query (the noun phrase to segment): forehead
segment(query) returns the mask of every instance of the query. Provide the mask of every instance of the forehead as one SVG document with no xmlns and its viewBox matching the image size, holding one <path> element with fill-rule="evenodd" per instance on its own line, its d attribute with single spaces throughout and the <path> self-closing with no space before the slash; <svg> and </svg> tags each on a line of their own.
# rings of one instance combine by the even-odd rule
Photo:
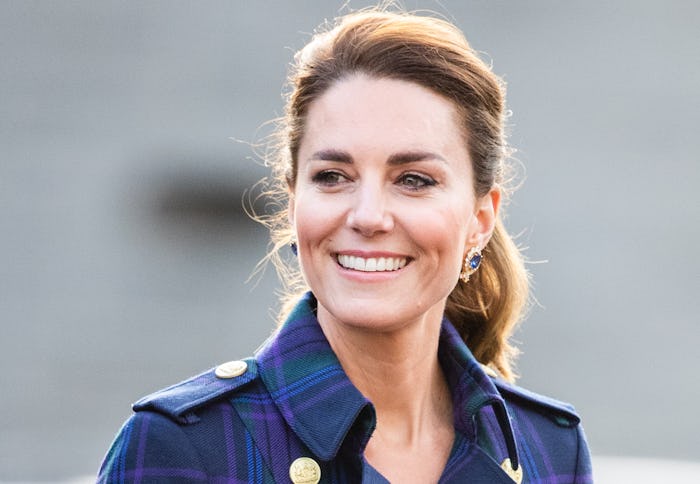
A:
<svg viewBox="0 0 700 484">
<path fill-rule="evenodd" d="M 337 82 L 310 105 L 300 151 L 330 147 L 351 150 L 377 149 L 396 150 L 417 149 L 443 152 L 461 158 L 467 156 L 466 138 L 459 124 L 458 110 L 452 101 L 418 84 L 401 80 L 368 77 L 364 75 L 354 75 Z"/>
</svg>

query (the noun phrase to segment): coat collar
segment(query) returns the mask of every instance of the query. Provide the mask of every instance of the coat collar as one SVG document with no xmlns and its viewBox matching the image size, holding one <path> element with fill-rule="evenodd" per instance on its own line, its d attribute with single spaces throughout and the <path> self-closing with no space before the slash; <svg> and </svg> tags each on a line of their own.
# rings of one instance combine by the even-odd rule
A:
<svg viewBox="0 0 700 484">
<path fill-rule="evenodd" d="M 485 371 L 483 366 L 477 361 L 450 321 L 444 318 L 442 322 L 438 356 L 452 393 L 455 428 L 471 439 L 476 440 L 476 432 L 475 419 L 481 409 L 488 406 L 492 407 L 504 440 L 510 461 L 514 469 L 519 468 L 519 459 L 513 430 L 504 400 L 492 380 Z"/>
<path fill-rule="evenodd" d="M 316 300 L 308 292 L 297 305 L 281 328 L 263 346 L 256 355 L 259 373 L 273 400 L 288 424 L 309 449 L 322 460 L 329 461 L 335 457 L 348 432 L 364 408 L 368 408 L 374 422 L 373 410 L 369 401 L 355 388 L 347 377 L 321 329 L 315 316 Z M 367 440 L 374 427 L 373 423 L 368 430 Z"/>
<path fill-rule="evenodd" d="M 334 459 L 349 433 L 353 435 L 354 447 L 362 451 L 376 425 L 374 407 L 351 383 L 330 346 L 316 318 L 316 298 L 308 292 L 301 300 L 279 330 L 261 347 L 256 356 L 259 374 L 279 410 L 289 425 L 304 444 L 323 461 Z M 475 439 L 475 418 L 480 409 L 489 405 L 494 408 L 511 461 L 516 469 L 518 460 L 513 433 L 503 399 L 450 322 L 443 319 L 439 347 L 439 358 L 452 392 L 456 429 L 471 439 Z"/>
</svg>

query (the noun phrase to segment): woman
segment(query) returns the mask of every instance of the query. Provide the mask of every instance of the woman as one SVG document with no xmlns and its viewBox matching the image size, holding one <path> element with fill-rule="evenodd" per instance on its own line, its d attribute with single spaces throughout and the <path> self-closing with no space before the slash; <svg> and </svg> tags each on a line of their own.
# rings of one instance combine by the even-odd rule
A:
<svg viewBox="0 0 700 484">
<path fill-rule="evenodd" d="M 589 453 L 578 418 L 571 407 L 513 386 L 509 337 L 522 314 L 527 297 L 527 277 L 521 256 L 499 220 L 505 192 L 507 149 L 504 136 L 504 98 L 500 81 L 470 48 L 460 32 L 448 22 L 409 14 L 366 11 L 342 17 L 331 31 L 317 35 L 297 56 L 282 134 L 281 150 L 272 168 L 287 196 L 286 210 L 270 220 L 276 251 L 292 242 L 302 278 L 286 277 L 294 303 L 281 327 L 253 358 L 228 363 L 140 400 L 110 450 L 100 472 L 100 481 L 323 482 L 591 482 Z"/>
</svg>

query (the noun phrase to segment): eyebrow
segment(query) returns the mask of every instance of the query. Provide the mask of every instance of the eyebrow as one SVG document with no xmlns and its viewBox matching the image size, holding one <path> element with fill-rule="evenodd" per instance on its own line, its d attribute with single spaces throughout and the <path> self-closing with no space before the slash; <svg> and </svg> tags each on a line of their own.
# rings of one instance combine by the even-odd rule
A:
<svg viewBox="0 0 700 484">
<path fill-rule="evenodd" d="M 427 151 L 406 151 L 393 154 L 387 160 L 388 164 L 394 166 L 410 163 L 431 160 L 437 160 L 445 162 L 445 158 L 438 154 Z M 325 149 L 313 153 L 309 160 L 315 160 L 328 161 L 351 164 L 353 163 L 353 157 L 347 152 L 342 150 L 332 149 Z"/>
</svg>

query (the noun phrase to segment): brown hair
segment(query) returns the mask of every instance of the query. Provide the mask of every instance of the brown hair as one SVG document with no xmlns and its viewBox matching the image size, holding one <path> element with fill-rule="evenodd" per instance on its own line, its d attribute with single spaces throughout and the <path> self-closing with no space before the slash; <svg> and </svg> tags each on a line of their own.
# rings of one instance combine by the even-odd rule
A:
<svg viewBox="0 0 700 484">
<path fill-rule="evenodd" d="M 287 218 L 288 187 L 296 183 L 297 157 L 309 106 L 340 79 L 358 73 L 377 78 L 388 78 L 414 82 L 453 101 L 463 122 L 474 172 L 474 189 L 477 196 L 483 196 L 495 185 L 506 191 L 508 151 L 504 132 L 505 104 L 503 83 L 477 55 L 457 28 L 445 20 L 401 12 L 390 12 L 373 9 L 349 14 L 339 18 L 333 28 L 315 35 L 311 42 L 298 52 L 290 76 L 285 115 L 279 122 L 277 150 L 267 160 L 272 169 L 272 188 L 266 193 L 274 195 L 276 208 L 273 215 L 256 217 L 271 229 L 273 247 L 267 259 L 275 262 L 284 285 L 282 316 L 287 314 L 294 300 L 307 288 L 295 263 L 286 262 L 279 251 L 293 239 Z M 479 269 L 466 284 L 460 281 L 448 297 L 445 314 L 455 326 L 476 358 L 510 380 L 514 379 L 511 363 L 517 350 L 508 342 L 515 326 L 523 315 L 528 298 L 528 278 L 521 255 L 499 218 Z"/>
</svg>

